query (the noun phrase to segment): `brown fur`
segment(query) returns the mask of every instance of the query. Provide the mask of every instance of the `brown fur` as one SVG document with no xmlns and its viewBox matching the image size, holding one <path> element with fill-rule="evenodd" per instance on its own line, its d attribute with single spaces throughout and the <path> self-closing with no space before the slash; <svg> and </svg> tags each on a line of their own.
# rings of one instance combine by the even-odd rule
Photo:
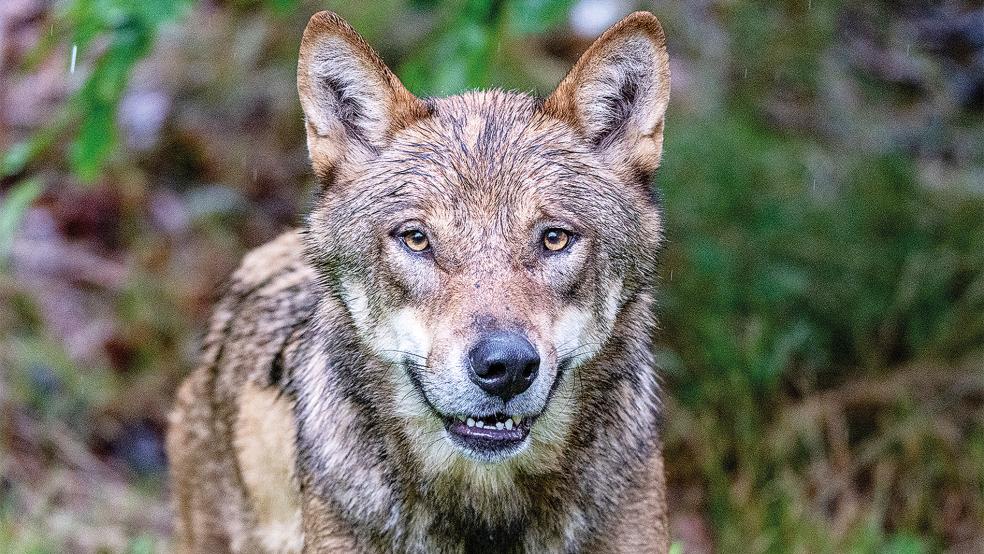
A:
<svg viewBox="0 0 984 554">
<path fill-rule="evenodd" d="M 414 98 L 354 31 L 336 15 L 323 12 L 312 17 L 301 46 L 297 83 L 307 121 L 309 151 L 323 189 L 303 231 L 288 233 L 247 256 L 216 309 L 204 347 L 202 364 L 180 390 L 168 439 L 181 550 L 199 552 L 326 552 L 664 552 L 668 547 L 665 489 L 659 436 L 660 398 L 652 352 L 655 267 L 663 226 L 647 182 L 659 159 L 669 80 L 662 29 L 651 14 L 635 13 L 602 35 L 547 100 L 493 90 L 425 101 Z M 464 376 L 463 351 L 489 329 L 519 329 L 541 353 L 540 372 L 530 389 L 507 403 L 480 393 Z M 477 459 L 450 443 L 442 420 L 457 415 L 495 411 L 536 418 L 523 449 L 500 459 Z M 545 227 L 569 227 L 577 239 L 559 256 L 542 253 L 537 240 Z M 423 228 L 431 240 L 431 250 L 418 256 L 402 248 L 398 234 L 407 228 Z"/>
</svg>

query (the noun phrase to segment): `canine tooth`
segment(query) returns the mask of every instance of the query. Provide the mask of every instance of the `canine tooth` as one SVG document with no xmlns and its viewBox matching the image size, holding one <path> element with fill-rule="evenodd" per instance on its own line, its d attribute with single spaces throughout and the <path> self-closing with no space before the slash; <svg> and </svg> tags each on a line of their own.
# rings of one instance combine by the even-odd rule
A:
<svg viewBox="0 0 984 554">
<path fill-rule="evenodd" d="M 505 429 L 510 430 L 512 430 L 514 425 L 512 419 L 507 419 L 504 425 Z"/>
<path fill-rule="evenodd" d="M 501 422 L 496 422 L 496 429 L 501 430 L 504 428 L 504 424 Z"/>
<path fill-rule="evenodd" d="M 474 427 L 476 424 L 475 420 L 471 418 L 468 418 L 467 421 L 467 426 L 470 427 Z"/>
<path fill-rule="evenodd" d="M 513 422 L 517 425 L 521 423 L 522 419 L 523 419 L 522 416 L 512 416 L 512 418 Z"/>
<path fill-rule="evenodd" d="M 476 421 L 475 426 L 479 428 L 484 428 L 485 426 L 485 425 L 484 421 L 480 420 L 478 421 Z"/>
</svg>

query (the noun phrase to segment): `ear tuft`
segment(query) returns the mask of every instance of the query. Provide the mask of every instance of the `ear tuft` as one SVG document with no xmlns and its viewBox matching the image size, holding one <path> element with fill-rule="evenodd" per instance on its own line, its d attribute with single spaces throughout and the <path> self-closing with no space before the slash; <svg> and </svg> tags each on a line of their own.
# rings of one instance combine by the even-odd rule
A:
<svg viewBox="0 0 984 554">
<path fill-rule="evenodd" d="M 669 98 L 670 84 L 669 62 L 663 31 L 657 18 L 648 12 L 635 12 L 614 25 L 592 44 L 544 104 L 543 110 L 550 115 L 566 121 L 581 131 L 594 146 L 605 153 L 626 161 L 635 169 L 652 172 L 658 165 L 662 148 L 663 121 Z"/>
<path fill-rule="evenodd" d="M 428 114 L 427 106 L 409 92 L 383 62 L 378 55 L 350 25 L 334 12 L 322 11 L 311 17 L 302 37 L 298 67 L 298 90 L 305 116 L 310 154 L 317 173 L 328 173 L 346 155 L 371 156 L 386 144 L 394 132 L 409 125 L 412 121 Z"/>
</svg>

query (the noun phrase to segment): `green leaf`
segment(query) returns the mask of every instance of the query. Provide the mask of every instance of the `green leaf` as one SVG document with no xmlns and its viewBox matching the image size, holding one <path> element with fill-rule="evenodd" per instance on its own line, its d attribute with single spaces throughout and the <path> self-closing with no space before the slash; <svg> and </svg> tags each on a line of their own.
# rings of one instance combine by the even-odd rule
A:
<svg viewBox="0 0 984 554">
<path fill-rule="evenodd" d="M 71 145 L 69 159 L 74 173 L 85 182 L 91 182 L 97 177 L 106 160 L 117 146 L 116 113 L 119 102 L 126 88 L 133 68 L 149 49 L 155 31 L 138 17 L 131 15 L 119 23 L 113 32 L 111 44 L 96 66 L 92 74 L 74 99 L 73 110 L 82 115 L 78 133 Z"/>
<path fill-rule="evenodd" d="M 69 139 L 68 161 L 73 172 L 82 181 L 91 182 L 100 174 L 106 161 L 117 146 L 116 114 L 119 103 L 127 87 L 134 67 L 150 50 L 158 29 L 186 13 L 191 4 L 191 0 L 145 0 L 138 2 L 123 0 L 75 0 L 64 4 L 59 13 L 56 25 L 65 27 L 80 61 L 91 54 L 88 47 L 98 39 L 105 39 L 108 45 L 98 59 L 86 61 L 92 68 L 91 73 L 52 122 L 27 141 L 14 145 L 0 160 L 0 176 L 10 176 L 21 172 L 31 161 L 54 144 L 57 138 L 67 132 Z M 294 0 L 272 0 L 286 6 L 294 5 Z M 38 47 L 51 48 L 47 41 Z"/>
<path fill-rule="evenodd" d="M 0 160 L 0 177 L 5 177 L 20 173 L 36 152 L 32 140 L 26 140 L 15 144 L 8 149 Z"/>
<path fill-rule="evenodd" d="M 9 255 L 15 233 L 31 203 L 40 196 L 43 190 L 42 182 L 36 178 L 32 178 L 20 182 L 14 186 L 0 204 L 0 265 L 4 264 Z"/>
<path fill-rule="evenodd" d="M 508 18 L 510 31 L 520 34 L 537 34 L 545 32 L 563 23 L 574 3 L 570 0 L 516 0 L 508 4 Z"/>
<path fill-rule="evenodd" d="M 917 537 L 906 533 L 900 533 L 894 535 L 882 549 L 883 554 L 923 554 L 928 550 L 924 541 Z"/>
</svg>

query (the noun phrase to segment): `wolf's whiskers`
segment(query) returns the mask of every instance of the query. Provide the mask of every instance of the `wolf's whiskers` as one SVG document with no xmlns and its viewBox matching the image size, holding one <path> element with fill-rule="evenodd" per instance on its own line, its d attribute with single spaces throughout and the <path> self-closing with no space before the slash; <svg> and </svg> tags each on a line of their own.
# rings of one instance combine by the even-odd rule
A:
<svg viewBox="0 0 984 554">
<path fill-rule="evenodd" d="M 402 354 L 426 360 L 426 356 L 425 356 L 411 352 L 406 351 L 397 349 L 381 349 L 380 352 L 389 352 Z"/>
</svg>

